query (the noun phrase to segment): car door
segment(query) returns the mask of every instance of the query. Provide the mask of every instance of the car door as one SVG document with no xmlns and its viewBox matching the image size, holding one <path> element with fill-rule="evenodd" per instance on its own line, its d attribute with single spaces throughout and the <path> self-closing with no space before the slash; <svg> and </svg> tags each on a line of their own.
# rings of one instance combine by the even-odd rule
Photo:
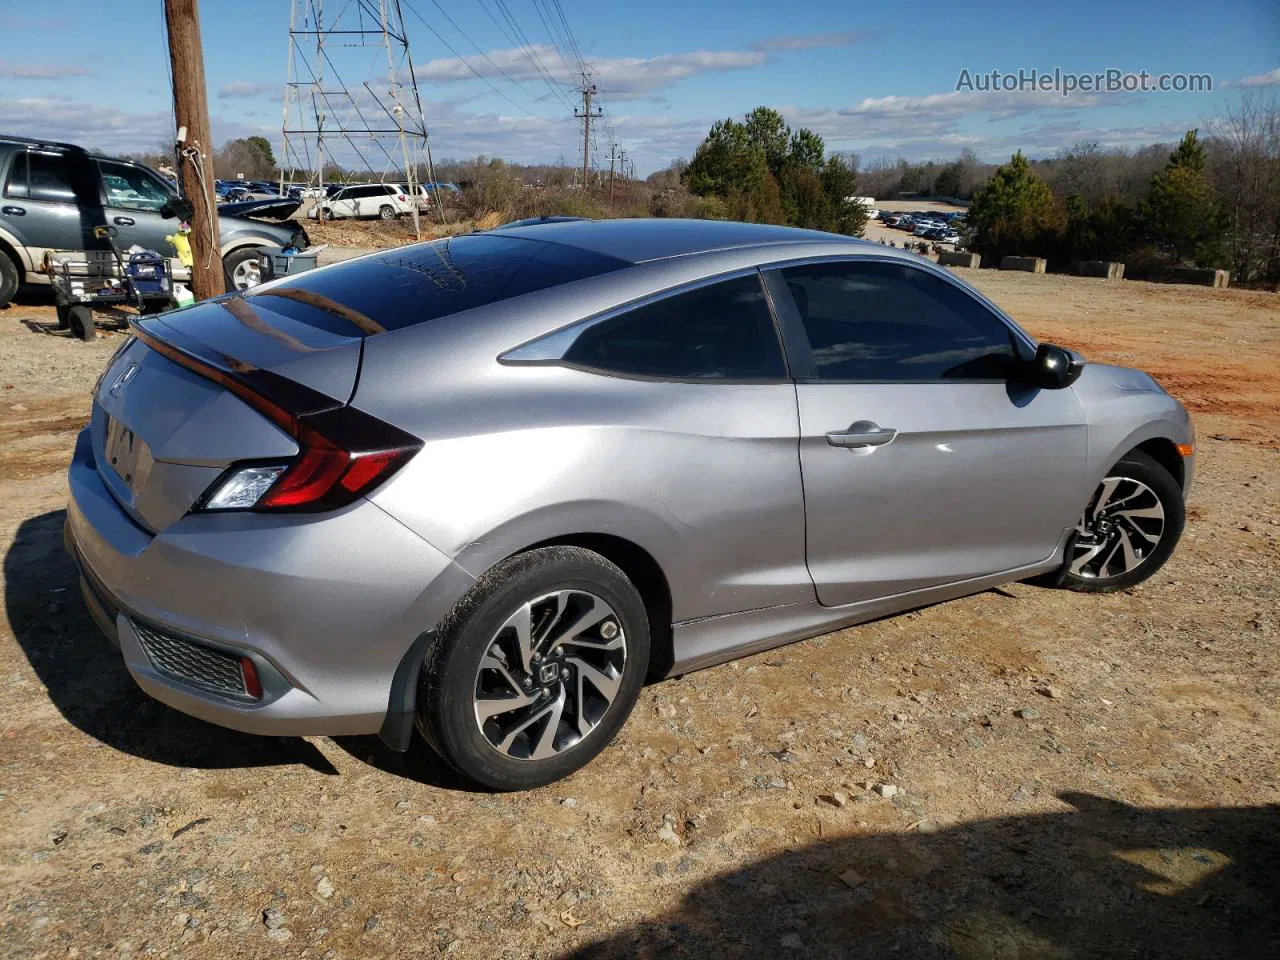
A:
<svg viewBox="0 0 1280 960">
<path fill-rule="evenodd" d="M 0 205 L 0 222 L 21 245 L 28 259 L 27 268 L 39 271 L 47 251 L 68 251 L 86 257 L 88 251 L 102 248 L 102 244 L 93 238 L 93 227 L 101 223 L 102 211 L 96 188 L 96 175 L 92 175 L 83 153 L 31 146 L 12 155 L 4 180 L 3 201 Z"/>
<path fill-rule="evenodd" d="M 165 217 L 161 212 L 175 195 L 157 176 L 138 166 L 99 158 L 97 164 L 101 177 L 108 223 L 117 230 L 116 244 L 123 252 L 134 244 L 171 258 L 176 251 L 166 238 L 178 228 L 178 221 L 172 217 Z"/>
<path fill-rule="evenodd" d="M 767 275 L 784 322 L 797 383 L 801 467 L 805 492 L 807 561 L 821 604 L 841 606 L 1018 569 L 1048 559 L 1074 524 L 1081 505 L 1076 502 L 1087 452 L 1084 411 L 1072 389 L 1044 390 L 1016 386 L 1010 375 L 1034 352 L 1026 338 L 973 293 L 949 277 L 904 259 L 863 258 L 786 266 Z"/>
<path fill-rule="evenodd" d="M 813 587 L 804 564 L 804 507 L 797 446 L 796 398 L 758 271 L 673 291 L 588 324 L 559 359 L 577 372 L 563 400 L 570 415 L 598 431 L 591 458 L 603 458 L 616 473 L 619 490 L 630 490 L 667 532 L 649 545 L 670 577 L 674 619 L 689 620 L 814 600 Z M 600 493 L 567 477 L 558 495 L 591 503 Z"/>
</svg>

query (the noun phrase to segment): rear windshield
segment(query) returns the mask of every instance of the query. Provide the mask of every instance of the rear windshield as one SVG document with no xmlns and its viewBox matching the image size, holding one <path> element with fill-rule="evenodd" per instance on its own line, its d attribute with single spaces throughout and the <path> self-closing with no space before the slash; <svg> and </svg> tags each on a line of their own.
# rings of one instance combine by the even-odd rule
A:
<svg viewBox="0 0 1280 960">
<path fill-rule="evenodd" d="M 629 267 L 631 263 L 590 251 L 547 242 L 483 234 L 475 234 L 394 249 L 317 272 L 303 273 L 259 291 L 249 291 L 247 298 L 265 297 L 261 306 L 337 334 L 375 333 L 399 329 L 550 287 Z"/>
</svg>

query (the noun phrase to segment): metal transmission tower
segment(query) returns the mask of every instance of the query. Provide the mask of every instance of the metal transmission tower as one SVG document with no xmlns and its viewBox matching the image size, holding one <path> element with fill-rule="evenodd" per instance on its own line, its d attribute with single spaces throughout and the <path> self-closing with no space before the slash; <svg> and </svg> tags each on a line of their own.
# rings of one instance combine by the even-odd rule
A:
<svg viewBox="0 0 1280 960">
<path fill-rule="evenodd" d="M 419 166 L 423 166 L 434 180 L 426 126 L 399 0 L 343 0 L 326 14 L 324 0 L 291 0 L 288 63 L 282 126 L 281 170 L 306 171 L 307 182 L 323 191 L 327 167 L 340 171 L 359 169 L 385 182 L 390 179 L 407 182 L 411 196 L 416 198 Z M 413 211 L 415 232 L 421 232 L 416 202 Z"/>
</svg>

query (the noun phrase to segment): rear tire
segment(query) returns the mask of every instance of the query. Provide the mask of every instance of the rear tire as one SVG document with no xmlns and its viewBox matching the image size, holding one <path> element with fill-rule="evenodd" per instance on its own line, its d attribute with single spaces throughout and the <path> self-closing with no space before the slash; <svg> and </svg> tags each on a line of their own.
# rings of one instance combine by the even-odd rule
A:
<svg viewBox="0 0 1280 960">
<path fill-rule="evenodd" d="M 379 208 L 379 216 L 383 221 L 388 221 L 396 219 L 396 213 L 393 207 L 388 205 L 384 205 Z"/>
<path fill-rule="evenodd" d="M 261 270 L 258 262 L 261 255 L 261 249 L 253 247 L 233 251 L 223 257 L 225 292 L 235 292 L 249 289 L 262 283 Z"/>
<path fill-rule="evenodd" d="M 649 622 L 640 594 L 619 568 L 600 555 L 578 547 L 556 546 L 532 550 L 503 561 L 484 575 L 443 620 L 425 660 L 418 686 L 417 728 L 442 757 L 469 779 L 491 790 L 528 790 L 564 778 L 590 762 L 614 737 L 632 711 L 649 665 Z"/>
<path fill-rule="evenodd" d="M 1185 525 L 1185 503 L 1181 488 L 1170 473 L 1153 458 L 1134 450 L 1109 470 L 1081 516 L 1060 585 L 1079 592 L 1106 593 L 1128 589 L 1150 578 L 1164 565 L 1177 545 Z"/>
<path fill-rule="evenodd" d="M 70 330 L 73 336 L 82 341 L 88 342 L 98 338 L 98 330 L 93 318 L 92 310 L 87 306 L 78 304 L 69 307 L 67 317 Z"/>
</svg>

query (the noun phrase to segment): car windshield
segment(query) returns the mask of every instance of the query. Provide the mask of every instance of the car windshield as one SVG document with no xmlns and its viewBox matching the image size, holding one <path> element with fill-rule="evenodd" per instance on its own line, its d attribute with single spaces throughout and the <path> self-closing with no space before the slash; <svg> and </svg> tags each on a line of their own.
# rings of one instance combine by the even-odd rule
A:
<svg viewBox="0 0 1280 960">
<path fill-rule="evenodd" d="M 303 274 L 249 293 L 246 297 L 271 297 L 270 310 L 338 334 L 351 334 L 353 321 L 367 333 L 399 329 L 532 292 L 629 267 L 628 262 L 591 251 L 543 241 L 486 234 L 474 234 L 403 247 L 331 266 L 321 271 Z"/>
</svg>

